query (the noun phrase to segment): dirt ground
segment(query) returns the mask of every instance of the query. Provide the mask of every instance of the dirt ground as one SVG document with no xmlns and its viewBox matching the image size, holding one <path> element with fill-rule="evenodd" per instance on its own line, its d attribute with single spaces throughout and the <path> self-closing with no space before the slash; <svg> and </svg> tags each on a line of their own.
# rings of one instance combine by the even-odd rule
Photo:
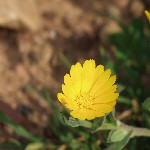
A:
<svg viewBox="0 0 150 150">
<path fill-rule="evenodd" d="M 144 5 L 141 0 L 131 0 L 133 1 L 125 0 L 79 0 L 33 0 L 35 10 L 31 15 L 28 11 L 32 8 L 25 8 L 27 13 L 26 21 L 22 21 L 20 26 L 13 24 L 1 24 L 0 33 L 0 80 L 1 78 L 0 87 L 0 110 L 4 112 L 18 122 L 30 129 L 31 127 L 34 134 L 41 132 L 40 128 L 46 128 L 48 120 L 47 115 L 51 113 L 48 103 L 45 101 L 38 95 L 33 92 L 29 92 L 25 89 L 30 85 L 34 86 L 37 89 L 46 88 L 54 100 L 57 99 L 56 94 L 60 89 L 64 74 L 68 71 L 61 59 L 61 55 L 63 54 L 73 63 L 78 61 L 82 62 L 86 59 L 93 58 L 97 60 L 99 59 L 99 48 L 103 46 L 109 48 L 111 52 L 111 46 L 107 44 L 107 37 L 110 33 L 120 31 L 120 28 L 113 18 L 121 19 L 127 22 L 134 17 L 137 17 L 143 15 Z M 2 124 L 0 128 L 4 128 Z M 0 133 L 1 137 L 4 133 Z M 42 121 L 42 124 L 38 123 Z"/>
</svg>

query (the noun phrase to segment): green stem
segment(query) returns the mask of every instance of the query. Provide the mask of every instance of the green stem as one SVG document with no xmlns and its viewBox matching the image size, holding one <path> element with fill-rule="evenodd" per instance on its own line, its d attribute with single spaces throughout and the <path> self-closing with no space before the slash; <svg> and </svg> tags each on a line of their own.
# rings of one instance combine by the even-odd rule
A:
<svg viewBox="0 0 150 150">
<path fill-rule="evenodd" d="M 117 121 L 118 126 L 114 126 L 110 123 L 106 123 L 102 124 L 99 128 L 94 131 L 93 133 L 98 131 L 99 130 L 114 130 L 119 129 L 119 128 L 129 132 L 129 131 L 133 131 L 132 135 L 131 136 L 131 137 L 138 136 L 150 137 L 150 129 L 144 128 L 140 128 L 124 124 L 124 123 L 118 120 Z"/>
<path fill-rule="evenodd" d="M 133 132 L 132 138 L 134 136 L 141 136 L 150 137 L 150 129 L 144 128 L 132 127 L 134 126 L 127 125 L 121 122 L 120 123 L 120 128 L 130 131 L 134 131 Z"/>
</svg>

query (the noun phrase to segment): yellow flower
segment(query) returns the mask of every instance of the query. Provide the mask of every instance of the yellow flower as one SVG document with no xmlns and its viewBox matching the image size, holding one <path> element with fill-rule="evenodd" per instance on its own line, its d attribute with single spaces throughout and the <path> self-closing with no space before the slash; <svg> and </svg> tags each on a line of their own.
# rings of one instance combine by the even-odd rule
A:
<svg viewBox="0 0 150 150">
<path fill-rule="evenodd" d="M 116 76 L 115 75 L 110 77 L 111 72 L 110 68 L 105 71 L 104 70 L 104 66 L 99 64 L 96 68 L 95 61 L 93 60 L 86 60 L 83 65 L 83 68 L 80 63 L 77 63 L 71 67 L 70 74 L 66 74 L 64 77 L 64 84 L 62 84 L 62 89 L 63 93 L 58 93 L 57 97 L 58 97 L 59 101 L 65 105 L 65 106 L 71 110 L 71 116 L 80 120 L 91 120 L 97 117 L 101 117 L 105 115 L 107 113 L 111 112 L 116 103 L 116 99 L 118 98 L 119 94 L 115 92 L 117 88 L 117 85 L 112 85 L 114 84 L 116 80 Z"/>
<path fill-rule="evenodd" d="M 146 10 L 145 9 L 145 14 L 150 24 L 150 13 Z"/>
</svg>

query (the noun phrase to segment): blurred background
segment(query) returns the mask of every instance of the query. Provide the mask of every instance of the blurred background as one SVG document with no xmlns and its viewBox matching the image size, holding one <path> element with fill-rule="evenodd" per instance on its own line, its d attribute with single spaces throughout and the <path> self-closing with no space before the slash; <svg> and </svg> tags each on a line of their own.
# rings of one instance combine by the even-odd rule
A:
<svg viewBox="0 0 150 150">
<path fill-rule="evenodd" d="M 6 149 L 7 146 L 12 148 L 14 146 L 24 149 L 29 143 L 37 141 L 33 138 L 21 132 L 24 127 L 31 135 L 40 137 L 55 147 L 49 149 L 63 148 L 60 150 L 67 149 L 79 149 L 79 146 L 85 149 L 84 140 L 88 146 L 88 141 L 91 137 L 86 134 L 87 140 L 83 139 L 85 133 L 71 129 L 65 137 L 60 137 L 61 131 L 57 131 L 60 124 L 57 114 L 64 108 L 57 102 L 57 93 L 61 91 L 61 87 L 64 75 L 68 72 L 71 65 L 77 62 L 83 63 L 86 59 L 95 59 L 97 65 L 102 64 L 111 69 L 113 74 L 117 74 L 117 82 L 123 91 L 118 100 L 116 117 L 126 123 L 139 127 L 150 127 L 150 122 L 149 117 L 150 113 L 142 104 L 150 95 L 150 25 L 144 15 L 144 10 L 150 8 L 150 0 L 87 0 L 28 0 L 24 1 L 18 0 L 0 0 L 0 92 L 0 145 L 1 149 Z M 141 150 L 150 149 L 147 138 L 138 138 L 130 140 L 127 149 L 135 150 L 139 149 Z M 98 149 L 106 145 L 100 139 L 100 135 L 95 135 L 92 140 Z M 72 138 L 82 145 L 74 144 L 76 147 L 71 147 Z M 54 126 L 58 127 L 55 130 Z"/>
</svg>

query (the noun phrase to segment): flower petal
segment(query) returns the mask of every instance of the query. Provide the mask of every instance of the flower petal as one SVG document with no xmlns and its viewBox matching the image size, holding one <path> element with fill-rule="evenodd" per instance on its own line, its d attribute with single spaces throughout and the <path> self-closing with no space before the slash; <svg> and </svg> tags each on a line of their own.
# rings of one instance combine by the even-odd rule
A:
<svg viewBox="0 0 150 150">
<path fill-rule="evenodd" d="M 102 65 L 98 65 L 96 68 L 94 78 L 94 82 L 98 81 L 97 80 L 104 71 L 104 66 Z"/>
<path fill-rule="evenodd" d="M 109 70 L 111 69 L 108 69 L 100 75 L 98 79 L 92 87 L 91 91 L 89 92 L 93 95 L 95 95 L 96 92 L 100 90 L 98 89 L 102 89 L 101 88 L 106 82 L 110 76 L 111 71 Z"/>
<path fill-rule="evenodd" d="M 91 87 L 95 72 L 95 61 L 93 60 L 86 60 L 84 64 L 83 63 L 82 78 L 82 91 L 81 89 L 82 92 L 89 91 Z"/>
<path fill-rule="evenodd" d="M 65 106 L 71 110 L 78 110 L 79 108 L 76 102 L 75 101 L 70 99 L 63 94 L 62 93 L 58 93 L 57 96 L 59 101 L 65 105 Z"/>
<path fill-rule="evenodd" d="M 58 93 L 57 96 L 58 99 L 61 103 L 66 104 L 67 102 L 66 101 L 67 97 L 63 94 L 62 93 Z"/>
<path fill-rule="evenodd" d="M 86 109 L 82 109 L 78 111 L 73 111 L 69 114 L 75 118 L 80 119 L 78 120 L 83 120 L 87 119 L 88 120 L 92 120 L 96 118 L 96 117 L 100 117 L 106 115 L 102 112 L 100 112 L 92 110 L 88 110 L 88 112 Z"/>
<path fill-rule="evenodd" d="M 85 114 L 82 113 L 78 111 L 74 110 L 69 114 L 72 116 L 75 118 L 76 118 L 80 120 L 85 120 L 86 117 Z"/>
<path fill-rule="evenodd" d="M 101 112 L 96 110 L 90 109 L 86 110 L 88 109 L 83 109 L 79 111 L 81 112 L 80 113 L 84 114 L 85 118 L 85 119 L 90 120 L 92 120 L 96 118 L 97 117 L 101 117 L 105 115 L 105 113 L 101 111 Z"/>
<path fill-rule="evenodd" d="M 112 93 L 113 94 L 117 89 L 117 85 L 114 85 L 112 86 L 107 89 L 100 91 L 99 90 L 99 94 L 95 95 L 95 98 L 98 97 L 105 95 L 111 94 Z"/>
<path fill-rule="evenodd" d="M 108 102 L 107 105 L 111 105 L 113 108 L 116 104 L 116 100 L 114 101 Z"/>
<path fill-rule="evenodd" d="M 70 71 L 71 79 L 73 83 L 73 85 L 75 89 L 76 92 L 79 93 L 81 89 L 81 85 L 82 79 L 81 77 L 82 73 L 82 67 L 80 63 L 76 63 L 76 64 L 72 66 Z"/>
<path fill-rule="evenodd" d="M 117 99 L 119 95 L 118 93 L 112 93 L 114 94 L 111 93 L 109 94 L 96 97 L 98 98 L 93 99 L 93 100 L 95 104 L 102 103 L 107 103 L 113 101 Z"/>
<path fill-rule="evenodd" d="M 102 86 L 95 92 L 94 97 L 96 97 L 105 91 L 109 88 L 114 84 L 116 80 L 116 76 L 114 76 L 116 75 L 112 76 L 105 82 L 106 83 L 102 85 L 104 86 Z"/>
<path fill-rule="evenodd" d="M 92 109 L 99 112 L 107 113 L 112 111 L 113 110 L 113 106 L 105 104 L 94 104 L 96 105 L 92 105 Z"/>
<path fill-rule="evenodd" d="M 77 94 L 76 93 L 73 87 L 71 86 L 73 85 L 68 86 L 70 85 L 66 85 L 62 84 L 62 90 L 65 95 L 70 99 L 75 99 Z"/>
</svg>

